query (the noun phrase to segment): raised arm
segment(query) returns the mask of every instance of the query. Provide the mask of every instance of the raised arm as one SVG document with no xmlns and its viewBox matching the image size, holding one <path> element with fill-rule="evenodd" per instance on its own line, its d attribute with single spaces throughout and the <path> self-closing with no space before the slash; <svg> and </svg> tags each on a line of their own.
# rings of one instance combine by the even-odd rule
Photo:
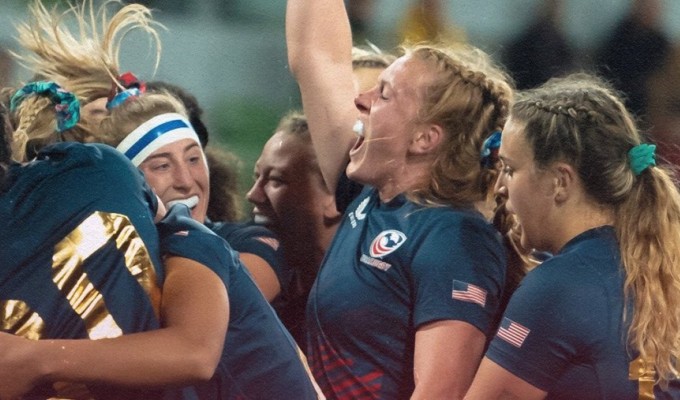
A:
<svg viewBox="0 0 680 400">
<path fill-rule="evenodd" d="M 352 128 L 359 114 L 354 104 L 355 95 L 353 86 L 351 57 L 352 41 L 350 26 L 343 0 L 288 0 L 286 19 L 286 37 L 290 69 L 300 88 L 304 112 L 307 117 L 314 146 L 321 171 L 328 187 L 334 193 L 340 176 L 349 159 L 348 153 L 355 140 Z"/>
</svg>

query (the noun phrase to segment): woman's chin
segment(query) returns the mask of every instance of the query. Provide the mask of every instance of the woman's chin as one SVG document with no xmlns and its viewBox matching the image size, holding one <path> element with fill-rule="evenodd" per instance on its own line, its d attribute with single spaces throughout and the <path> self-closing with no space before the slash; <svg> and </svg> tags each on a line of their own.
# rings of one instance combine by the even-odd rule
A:
<svg viewBox="0 0 680 400">
<path fill-rule="evenodd" d="M 361 177 L 361 175 L 360 162 L 356 161 L 351 158 L 350 157 L 350 161 L 347 166 L 346 171 L 348 178 L 354 181 L 359 181 Z"/>
</svg>

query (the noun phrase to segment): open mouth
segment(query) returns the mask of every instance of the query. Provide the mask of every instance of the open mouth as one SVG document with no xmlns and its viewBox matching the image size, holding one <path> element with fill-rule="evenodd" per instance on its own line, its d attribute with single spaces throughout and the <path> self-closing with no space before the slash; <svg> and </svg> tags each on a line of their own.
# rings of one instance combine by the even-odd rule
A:
<svg viewBox="0 0 680 400">
<path fill-rule="evenodd" d="M 198 205 L 199 200 L 198 196 L 191 196 L 191 197 L 184 199 L 178 199 L 170 201 L 166 204 L 167 208 L 171 208 L 173 205 L 178 204 L 183 204 L 192 209 Z"/>
<path fill-rule="evenodd" d="M 359 137 L 350 151 L 350 153 L 355 152 L 360 146 L 361 148 L 362 143 L 364 142 L 364 138 L 363 137 Z"/>
</svg>

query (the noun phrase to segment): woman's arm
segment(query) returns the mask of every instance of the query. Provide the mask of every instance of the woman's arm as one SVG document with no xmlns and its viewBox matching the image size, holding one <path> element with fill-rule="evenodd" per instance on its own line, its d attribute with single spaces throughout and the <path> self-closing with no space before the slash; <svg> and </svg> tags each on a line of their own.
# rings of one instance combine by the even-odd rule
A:
<svg viewBox="0 0 680 400">
<path fill-rule="evenodd" d="M 321 171 L 329 190 L 334 193 L 340 176 L 348 161 L 348 153 L 356 139 L 352 129 L 359 114 L 354 104 L 354 92 L 351 55 L 352 41 L 350 26 L 343 0 L 289 0 L 287 4 L 286 25 L 286 37 L 290 69 L 297 81 L 300 88 L 304 112 L 307 118 L 313 143 Z"/>
<path fill-rule="evenodd" d="M 164 327 L 158 330 L 126 335 L 117 338 L 96 340 L 49 340 L 33 341 L 4 334 L 0 336 L 0 398 L 15 396 L 37 384 L 50 381 L 95 382 L 126 386 L 160 386 L 170 384 L 183 384 L 211 378 L 220 359 L 228 325 L 229 305 L 227 292 L 221 279 L 207 267 L 192 260 L 180 257 L 167 257 L 166 262 L 166 273 L 161 310 Z"/>
<path fill-rule="evenodd" d="M 501 399 L 506 400 L 539 400 L 546 397 L 547 392 L 541 390 L 514 375 L 489 359 L 484 357 L 470 389 L 465 397 L 466 400 L 482 399 L 487 400 Z"/>
<path fill-rule="evenodd" d="M 415 389 L 411 399 L 433 399 L 437 398 L 456 399 L 462 399 L 470 385 L 483 354 L 486 337 L 479 329 L 466 322 L 454 320 L 444 320 L 425 324 L 417 330 L 415 339 L 414 370 Z"/>
<path fill-rule="evenodd" d="M 271 265 L 263 258 L 255 254 L 241 252 L 239 255 L 240 260 L 250 273 L 257 286 L 263 294 L 269 303 L 281 293 L 281 285 L 275 272 Z"/>
</svg>

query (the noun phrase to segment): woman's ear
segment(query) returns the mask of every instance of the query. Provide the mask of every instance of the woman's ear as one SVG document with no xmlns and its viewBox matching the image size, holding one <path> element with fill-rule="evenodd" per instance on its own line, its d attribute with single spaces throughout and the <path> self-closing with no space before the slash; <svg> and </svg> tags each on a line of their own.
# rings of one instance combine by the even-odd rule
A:
<svg viewBox="0 0 680 400">
<path fill-rule="evenodd" d="M 423 127 L 416 132 L 409 148 L 410 153 L 420 155 L 424 155 L 432 153 L 435 151 L 443 140 L 444 136 L 443 130 L 440 125 L 430 124 Z"/>
<path fill-rule="evenodd" d="M 553 180 L 555 200 L 558 203 L 562 203 L 569 199 L 574 193 L 578 179 L 576 171 L 569 163 L 558 162 L 551 168 L 554 175 Z"/>
</svg>

